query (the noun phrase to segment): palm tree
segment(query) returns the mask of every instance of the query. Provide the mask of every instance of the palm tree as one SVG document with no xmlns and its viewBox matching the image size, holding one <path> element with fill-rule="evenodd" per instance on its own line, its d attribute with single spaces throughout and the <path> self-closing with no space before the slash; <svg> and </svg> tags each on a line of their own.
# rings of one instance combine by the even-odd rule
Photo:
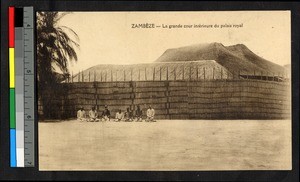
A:
<svg viewBox="0 0 300 182">
<path fill-rule="evenodd" d="M 78 35 L 71 29 L 65 26 L 59 26 L 57 22 L 68 13 L 48 12 L 38 12 L 37 15 L 37 77 L 39 84 L 41 90 L 48 86 L 52 86 L 59 81 L 58 73 L 64 77 L 69 76 L 69 71 L 68 66 L 70 61 L 77 61 L 77 55 L 75 49 L 79 47 L 78 41 L 79 41 Z M 70 36 L 70 35 L 74 37 L 76 40 L 75 42 Z"/>
<path fill-rule="evenodd" d="M 58 83 L 70 76 L 68 67 L 69 63 L 73 61 L 77 61 L 77 56 L 75 48 L 79 48 L 79 39 L 77 34 L 71 29 L 65 26 L 59 26 L 58 23 L 67 13 L 49 12 L 38 12 L 37 15 L 37 71 L 38 91 L 39 104 L 43 107 L 43 111 L 42 115 L 49 118 L 51 115 L 52 109 L 51 108 L 53 96 L 61 95 L 60 85 Z M 74 41 L 71 37 L 74 37 Z"/>
</svg>

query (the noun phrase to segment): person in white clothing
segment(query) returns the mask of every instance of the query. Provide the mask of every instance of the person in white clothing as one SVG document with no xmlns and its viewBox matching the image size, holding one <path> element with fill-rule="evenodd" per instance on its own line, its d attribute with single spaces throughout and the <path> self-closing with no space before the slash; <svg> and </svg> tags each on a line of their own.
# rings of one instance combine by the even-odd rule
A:
<svg viewBox="0 0 300 182">
<path fill-rule="evenodd" d="M 77 112 L 77 120 L 81 121 L 85 121 L 86 119 L 85 112 L 83 107 L 81 107 Z"/>
<path fill-rule="evenodd" d="M 151 122 L 155 122 L 154 118 L 155 114 L 155 110 L 150 106 L 152 105 L 150 105 L 147 111 L 147 116 L 146 121 Z"/>
<path fill-rule="evenodd" d="M 94 121 L 98 121 L 101 119 L 98 119 L 98 114 L 95 108 L 96 107 L 92 107 L 92 108 L 89 112 L 89 121 L 94 122 Z"/>
<path fill-rule="evenodd" d="M 77 112 L 77 120 L 81 120 L 81 107 Z"/>
<path fill-rule="evenodd" d="M 115 121 L 122 121 L 124 119 L 124 115 L 121 111 L 121 109 L 119 109 L 119 110 L 116 114 Z"/>
</svg>

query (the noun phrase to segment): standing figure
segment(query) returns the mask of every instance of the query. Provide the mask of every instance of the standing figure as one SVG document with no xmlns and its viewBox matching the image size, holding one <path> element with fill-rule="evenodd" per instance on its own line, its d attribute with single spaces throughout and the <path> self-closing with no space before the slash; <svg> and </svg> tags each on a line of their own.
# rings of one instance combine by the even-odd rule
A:
<svg viewBox="0 0 300 182">
<path fill-rule="evenodd" d="M 95 122 L 99 121 L 98 116 L 98 114 L 95 108 L 96 107 L 92 107 L 92 108 L 89 112 L 89 120 L 90 122 L 94 122 L 95 120 Z"/>
<path fill-rule="evenodd" d="M 110 110 L 109 112 L 108 107 L 109 106 L 105 105 L 105 108 L 103 112 L 102 113 L 102 120 L 105 121 L 109 121 L 110 119 Z"/>
<path fill-rule="evenodd" d="M 147 111 L 147 116 L 146 121 L 149 122 L 155 122 L 154 118 L 155 114 L 155 110 L 150 106 L 152 105 L 150 105 Z"/>
<path fill-rule="evenodd" d="M 136 121 L 140 121 L 141 123 L 142 119 L 142 114 L 143 114 L 141 109 L 140 108 L 139 104 L 138 106 L 137 104 L 137 108 L 135 112 Z"/>
</svg>

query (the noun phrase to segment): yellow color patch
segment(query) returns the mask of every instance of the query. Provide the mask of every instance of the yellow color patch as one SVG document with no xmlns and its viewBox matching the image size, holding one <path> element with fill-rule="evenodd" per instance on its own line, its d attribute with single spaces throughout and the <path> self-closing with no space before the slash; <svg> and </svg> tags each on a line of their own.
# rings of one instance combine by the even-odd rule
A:
<svg viewBox="0 0 300 182">
<path fill-rule="evenodd" d="M 10 88 L 15 88 L 15 57 L 14 52 L 15 52 L 14 48 L 9 48 L 9 80 Z"/>
</svg>

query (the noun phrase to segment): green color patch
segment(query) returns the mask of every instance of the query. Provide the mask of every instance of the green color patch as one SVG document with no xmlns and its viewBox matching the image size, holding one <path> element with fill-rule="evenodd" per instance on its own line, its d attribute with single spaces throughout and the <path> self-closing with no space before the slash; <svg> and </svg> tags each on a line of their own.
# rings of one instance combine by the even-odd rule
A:
<svg viewBox="0 0 300 182">
<path fill-rule="evenodd" d="M 10 127 L 11 129 L 15 129 L 16 127 L 16 112 L 15 97 L 15 89 L 10 89 L 10 100 L 9 104 L 10 110 Z"/>
</svg>

